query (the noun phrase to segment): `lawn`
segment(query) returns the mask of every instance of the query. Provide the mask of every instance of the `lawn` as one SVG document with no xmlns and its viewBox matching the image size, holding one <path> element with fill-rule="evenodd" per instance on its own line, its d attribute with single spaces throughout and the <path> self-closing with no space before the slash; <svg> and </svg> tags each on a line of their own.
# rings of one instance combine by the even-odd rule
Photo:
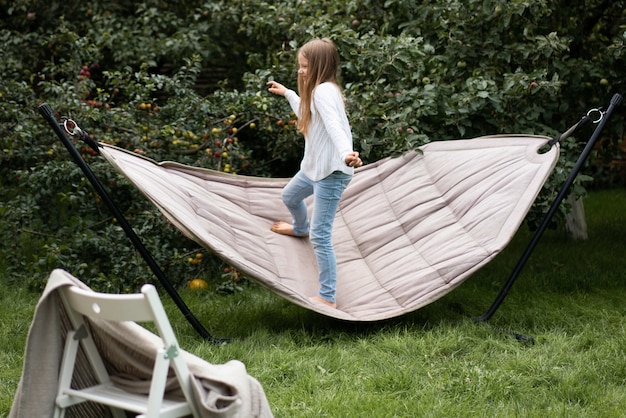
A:
<svg viewBox="0 0 626 418">
<path fill-rule="evenodd" d="M 418 311 L 390 320 L 373 323 L 348 323 L 325 317 L 294 305 L 251 283 L 238 294 L 221 296 L 214 293 L 183 290 L 181 294 L 197 317 L 214 336 L 233 338 L 229 344 L 217 345 L 201 340 L 164 292 L 160 292 L 183 348 L 217 364 L 236 358 L 246 363 L 249 373 L 261 381 L 276 417 L 494 417 L 622 417 L 626 408 L 626 236 L 626 189 L 593 191 L 585 200 L 590 239 L 573 242 L 560 230 L 547 230 L 502 306 L 485 325 L 471 320 L 485 312 L 504 283 L 532 235 L 524 226 L 501 255 L 450 294 Z M 38 295 L 3 284 L 0 333 L 1 361 L 0 417 L 8 413 L 21 370 L 24 341 Z M 534 344 L 514 339 L 512 332 L 533 338 Z"/>
</svg>

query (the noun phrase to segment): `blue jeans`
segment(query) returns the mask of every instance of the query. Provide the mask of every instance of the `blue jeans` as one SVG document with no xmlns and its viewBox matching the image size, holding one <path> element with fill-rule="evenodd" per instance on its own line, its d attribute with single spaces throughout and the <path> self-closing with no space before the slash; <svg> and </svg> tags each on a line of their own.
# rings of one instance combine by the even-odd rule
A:
<svg viewBox="0 0 626 418">
<path fill-rule="evenodd" d="M 293 233 L 297 235 L 304 235 L 309 234 L 318 265 L 320 289 L 319 296 L 325 300 L 332 302 L 336 302 L 336 284 L 337 278 L 336 259 L 332 241 L 332 229 L 337 209 L 343 192 L 353 177 L 340 171 L 336 171 L 327 177 L 316 182 L 309 179 L 302 172 L 298 172 L 289 182 L 282 191 L 282 199 L 292 216 L 292 223 Z M 310 225 L 304 199 L 311 195 L 314 196 L 312 215 Z"/>
</svg>

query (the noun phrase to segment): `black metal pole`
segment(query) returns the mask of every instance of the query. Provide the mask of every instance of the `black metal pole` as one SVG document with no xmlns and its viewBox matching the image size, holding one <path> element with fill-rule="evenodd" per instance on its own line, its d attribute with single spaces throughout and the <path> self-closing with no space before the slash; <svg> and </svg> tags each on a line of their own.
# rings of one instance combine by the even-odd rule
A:
<svg viewBox="0 0 626 418">
<path fill-rule="evenodd" d="M 614 110 L 622 101 L 622 96 L 616 93 L 612 98 L 609 106 L 593 133 L 589 141 L 579 157 L 576 163 L 552 204 L 538 229 L 516 265 L 512 273 L 499 293 L 489 309 L 481 316 L 475 319 L 477 322 L 486 321 L 490 319 L 504 300 L 541 237 L 549 225 L 552 218 L 556 212 L 559 206 L 567 194 L 576 177 L 580 171 L 600 136 L 604 127 Z"/>
<path fill-rule="evenodd" d="M 124 231 L 131 241 L 177 306 L 186 319 L 201 336 L 210 341 L 218 343 L 229 341 L 228 339 L 221 339 L 213 337 L 203 326 L 194 315 L 161 269 L 115 204 L 96 176 L 69 139 L 54 116 L 53 112 L 49 105 L 44 103 L 38 107 L 40 113 L 49 123 L 70 154 L 75 163 L 79 166 L 87 178 L 105 203 L 111 211 Z"/>
</svg>

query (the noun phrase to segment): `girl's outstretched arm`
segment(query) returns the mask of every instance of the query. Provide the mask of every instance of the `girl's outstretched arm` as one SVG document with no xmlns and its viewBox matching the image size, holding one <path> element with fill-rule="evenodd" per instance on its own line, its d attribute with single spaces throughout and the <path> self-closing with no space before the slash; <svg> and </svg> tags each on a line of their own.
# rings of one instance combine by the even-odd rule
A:
<svg viewBox="0 0 626 418">
<path fill-rule="evenodd" d="M 274 81 L 268 81 L 266 84 L 270 86 L 268 90 L 271 93 L 282 96 L 285 96 L 287 89 L 286 87 L 279 83 Z"/>
<path fill-rule="evenodd" d="M 287 88 L 283 85 L 275 81 L 268 81 L 266 84 L 270 86 L 267 90 L 271 93 L 285 97 L 288 101 L 294 113 L 299 117 L 299 111 L 300 99 L 298 95 L 293 91 Z"/>
</svg>

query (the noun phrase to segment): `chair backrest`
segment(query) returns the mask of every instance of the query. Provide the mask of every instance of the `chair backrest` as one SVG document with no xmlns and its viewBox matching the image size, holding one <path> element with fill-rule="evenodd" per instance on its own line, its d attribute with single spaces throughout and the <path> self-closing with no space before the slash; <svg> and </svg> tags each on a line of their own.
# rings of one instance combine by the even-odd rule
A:
<svg viewBox="0 0 626 418">
<path fill-rule="evenodd" d="M 69 287 L 65 289 L 66 300 L 72 309 L 86 316 L 109 321 L 130 321 L 141 322 L 152 321 L 155 319 L 145 294 L 149 292 L 157 291 L 150 285 L 146 285 L 142 289 L 142 293 L 134 294 L 111 294 L 99 293 L 77 287 Z"/>
<path fill-rule="evenodd" d="M 108 321 L 154 322 L 166 346 L 178 343 L 155 287 L 150 284 L 144 284 L 140 293 L 132 294 L 115 294 L 99 293 L 74 286 L 64 289 L 64 299 L 71 309 L 87 317 Z"/>
</svg>

